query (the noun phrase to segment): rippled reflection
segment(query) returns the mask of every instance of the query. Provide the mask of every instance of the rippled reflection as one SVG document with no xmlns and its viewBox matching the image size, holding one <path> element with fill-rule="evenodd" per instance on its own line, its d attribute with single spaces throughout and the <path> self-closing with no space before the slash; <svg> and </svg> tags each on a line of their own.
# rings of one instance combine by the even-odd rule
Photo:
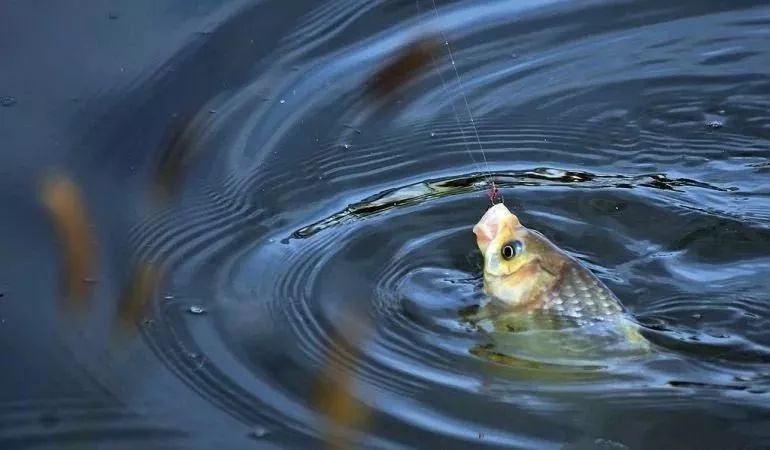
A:
<svg viewBox="0 0 770 450">
<path fill-rule="evenodd" d="M 21 349 L 26 369 L 10 370 L 7 386 L 25 386 L 24 393 L 0 390 L 0 447 L 27 448 L 60 442 L 71 447 L 94 442 L 133 448 L 139 443 L 164 448 L 235 447 L 314 448 L 330 442 L 340 448 L 424 448 L 427 442 L 453 448 L 735 448 L 770 443 L 767 427 L 770 347 L 767 277 L 770 273 L 770 218 L 767 150 L 770 146 L 770 8 L 758 2 L 736 2 L 719 6 L 698 2 L 561 3 L 557 2 L 361 2 L 335 0 L 290 7 L 268 2 L 232 10 L 190 41 L 184 40 L 173 59 L 146 73 L 100 117 L 83 119 L 82 139 L 94 153 L 77 153 L 96 180 L 89 183 L 103 264 L 93 295 L 92 323 L 74 325 L 59 317 L 52 303 L 22 303 L 16 283 L 0 301 L 0 319 L 7 302 L 15 322 L 0 326 L 0 341 L 35 334 Z M 483 303 L 481 260 L 470 229 L 490 204 L 485 192 L 494 181 L 511 210 L 593 271 L 626 305 L 655 349 L 648 354 L 625 358 L 592 355 L 593 341 L 562 334 L 492 335 L 463 317 Z M 371 97 L 370 80 L 410 42 L 425 35 L 444 37 L 423 67 L 388 90 L 387 106 Z M 146 200 L 157 183 L 176 195 L 162 203 Z M 110 338 L 117 317 L 132 324 L 119 341 Z M 565 362 L 560 350 L 573 348 L 592 357 Z"/>
</svg>

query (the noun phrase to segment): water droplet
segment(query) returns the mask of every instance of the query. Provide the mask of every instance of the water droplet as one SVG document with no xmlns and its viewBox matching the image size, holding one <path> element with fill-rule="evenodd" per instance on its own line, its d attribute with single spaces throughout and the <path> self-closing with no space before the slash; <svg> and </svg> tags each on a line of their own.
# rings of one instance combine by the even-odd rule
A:
<svg viewBox="0 0 770 450">
<path fill-rule="evenodd" d="M 11 96 L 0 96 L 0 106 L 5 107 L 10 107 L 14 106 L 17 102 L 16 98 L 15 98 Z"/>
<path fill-rule="evenodd" d="M 189 307 L 189 312 L 192 314 L 198 315 L 205 314 L 206 310 L 203 308 L 202 307 L 193 305 Z"/>
<path fill-rule="evenodd" d="M 256 426 L 250 431 L 249 435 L 252 437 L 257 438 L 261 438 L 265 437 L 269 433 L 267 429 L 261 426 Z"/>
</svg>

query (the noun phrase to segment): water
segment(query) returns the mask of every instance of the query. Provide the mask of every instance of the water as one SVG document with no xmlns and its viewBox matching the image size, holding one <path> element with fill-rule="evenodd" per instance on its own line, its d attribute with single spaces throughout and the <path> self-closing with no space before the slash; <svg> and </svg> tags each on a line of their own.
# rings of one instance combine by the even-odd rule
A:
<svg viewBox="0 0 770 450">
<path fill-rule="evenodd" d="M 0 226 L 0 448 L 321 448 L 335 420 L 359 448 L 767 448 L 770 444 L 770 301 L 766 281 L 770 271 L 770 113 L 770 6 L 761 2 L 518 2 L 413 2 L 187 2 L 170 0 L 111 7 L 62 3 L 44 15 L 25 2 L 12 3 L 0 18 L 0 54 L 8 70 L 0 71 L 0 114 L 0 201 L 4 210 Z M 487 179 L 495 182 L 524 224 L 543 233 L 594 271 L 630 309 L 657 350 L 648 357 L 581 368 L 532 363 L 497 364 L 472 351 L 489 343 L 486 335 L 458 319 L 462 311 L 481 302 L 481 261 L 470 229 L 487 208 Z M 88 300 L 74 308 L 61 297 L 59 241 L 37 196 L 39 180 L 50 166 L 62 169 L 81 187 L 93 226 L 97 266 Z M 430 66 L 386 104 L 365 94 L 366 84 L 382 62 L 415 36 L 439 30 L 449 39 L 462 91 L 444 47 Z M 153 189 L 159 166 L 166 194 Z M 484 165 L 473 128 L 475 123 L 488 165 Z"/>
</svg>

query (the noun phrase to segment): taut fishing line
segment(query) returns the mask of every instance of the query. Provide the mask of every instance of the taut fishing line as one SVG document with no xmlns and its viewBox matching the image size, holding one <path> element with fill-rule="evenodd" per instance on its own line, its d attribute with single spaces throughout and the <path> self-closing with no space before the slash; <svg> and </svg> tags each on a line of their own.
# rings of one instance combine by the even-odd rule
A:
<svg viewBox="0 0 770 450">
<path fill-rule="evenodd" d="M 464 147 L 479 172 L 483 174 L 485 179 L 486 183 L 490 185 L 489 198 L 493 204 L 499 191 L 493 180 L 491 180 L 491 172 L 475 121 L 470 108 L 459 71 L 456 65 L 448 38 L 442 29 L 439 30 L 444 45 L 446 46 L 451 65 L 453 68 L 457 81 L 472 127 L 483 161 L 483 168 L 479 163 L 474 156 L 468 144 L 459 115 L 453 101 L 450 102 L 453 113 L 459 129 Z M 431 53 L 431 60 L 441 81 L 444 93 L 448 95 L 448 90 L 446 82 L 433 55 Z M 434 15 L 437 19 L 439 18 L 437 6 L 435 0 L 432 0 L 432 7 Z M 418 15 L 422 14 L 420 6 L 420 1 L 416 0 L 416 4 Z M 504 204 L 504 197 L 500 191 L 500 199 Z"/>
</svg>

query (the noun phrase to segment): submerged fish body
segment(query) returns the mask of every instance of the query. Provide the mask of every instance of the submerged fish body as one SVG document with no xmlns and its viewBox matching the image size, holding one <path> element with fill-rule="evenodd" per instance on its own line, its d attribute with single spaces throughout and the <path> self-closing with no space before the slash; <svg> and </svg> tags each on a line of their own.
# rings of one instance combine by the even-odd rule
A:
<svg viewBox="0 0 770 450">
<path fill-rule="evenodd" d="M 582 356 L 591 353 L 599 355 L 612 349 L 648 349 L 648 343 L 639 333 L 631 315 L 609 288 L 589 270 L 538 232 L 527 228 L 502 204 L 496 204 L 487 211 L 473 229 L 480 250 L 484 258 L 484 290 L 493 300 L 470 318 L 491 333 L 503 348 L 503 340 L 520 351 L 537 349 L 537 353 L 557 356 L 569 353 Z"/>
</svg>

